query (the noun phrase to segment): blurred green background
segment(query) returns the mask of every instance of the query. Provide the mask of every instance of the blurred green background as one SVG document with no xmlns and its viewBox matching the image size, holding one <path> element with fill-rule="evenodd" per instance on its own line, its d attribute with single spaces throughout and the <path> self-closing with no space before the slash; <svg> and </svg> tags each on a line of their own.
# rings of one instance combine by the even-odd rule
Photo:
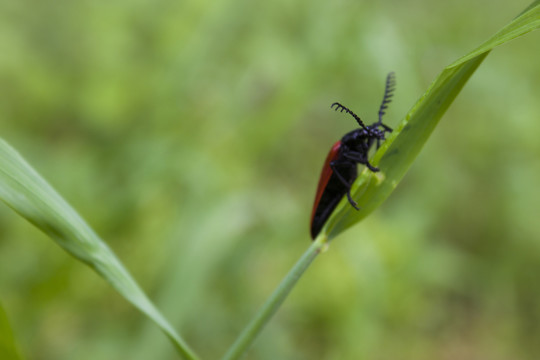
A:
<svg viewBox="0 0 540 360">
<path fill-rule="evenodd" d="M 0 136 L 13 145 L 81 214 L 111 246 L 163 312 L 204 359 L 215 359 L 222 353 L 309 244 L 309 216 L 320 169 L 331 144 L 355 126 L 351 118 L 329 110 L 329 104 L 338 100 L 357 112 L 368 124 L 375 120 L 387 72 L 396 71 L 398 86 L 385 122 L 395 126 L 443 67 L 478 45 L 524 9 L 530 1 L 325 1 L 169 0 L 147 1 L 0 1 Z M 407 176 L 387 202 L 364 222 L 340 236 L 311 267 L 248 355 L 247 359 L 533 359 L 540 353 L 540 143 L 537 136 L 540 130 L 540 33 L 531 33 L 492 52 L 451 107 Z M 6 207 L 0 205 L 0 295 L 23 353 L 30 359 L 177 359 L 171 345 L 153 324 L 134 309 L 95 273 L 64 253 L 45 236 Z"/>
</svg>

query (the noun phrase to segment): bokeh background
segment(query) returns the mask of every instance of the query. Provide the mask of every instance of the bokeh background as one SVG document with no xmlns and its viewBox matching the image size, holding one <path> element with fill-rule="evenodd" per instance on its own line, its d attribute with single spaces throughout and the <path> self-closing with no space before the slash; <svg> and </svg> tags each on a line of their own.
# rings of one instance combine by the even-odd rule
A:
<svg viewBox="0 0 540 360">
<path fill-rule="evenodd" d="M 342 101 L 370 123 L 375 120 L 387 71 L 396 71 L 398 86 L 386 121 L 394 127 L 444 66 L 480 44 L 526 7 L 529 1 L 354 1 L 284 0 L 268 1 L 224 0 L 0 1 L 0 136 L 19 150 L 81 214 L 111 246 L 171 322 L 205 360 L 218 358 L 309 244 L 309 217 L 320 169 L 331 144 L 355 126 L 351 118 L 329 110 L 331 102 Z M 540 34 L 534 32 L 492 51 L 446 114 L 409 173 L 389 199 L 365 221 L 341 235 L 311 267 L 248 355 L 247 359 L 534 359 L 540 352 L 540 148 Z M 8 313 L 23 354 L 30 359 L 177 359 L 172 347 L 159 330 L 98 277 L 5 206 L 0 206 L 0 298 Z"/>
</svg>

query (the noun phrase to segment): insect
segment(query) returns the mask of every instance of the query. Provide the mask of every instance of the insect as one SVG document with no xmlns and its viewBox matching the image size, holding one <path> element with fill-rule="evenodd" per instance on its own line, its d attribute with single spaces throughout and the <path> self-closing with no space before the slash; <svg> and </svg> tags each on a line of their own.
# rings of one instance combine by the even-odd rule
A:
<svg viewBox="0 0 540 360">
<path fill-rule="evenodd" d="M 312 240 L 316 237 L 331 214 L 344 195 L 346 195 L 349 202 L 355 210 L 359 210 L 357 203 L 352 199 L 350 191 L 353 183 L 357 177 L 358 173 L 357 164 L 363 164 L 374 173 L 380 170 L 370 164 L 368 157 L 370 150 L 375 143 L 378 149 L 381 142 L 385 140 L 385 133 L 393 130 L 383 123 L 382 119 L 392 98 L 396 83 L 393 71 L 387 75 L 383 99 L 378 112 L 378 121 L 368 126 L 351 110 L 337 102 L 330 105 L 337 111 L 349 113 L 361 127 L 346 134 L 332 146 L 324 164 L 319 181 L 311 217 L 311 232 Z"/>
</svg>

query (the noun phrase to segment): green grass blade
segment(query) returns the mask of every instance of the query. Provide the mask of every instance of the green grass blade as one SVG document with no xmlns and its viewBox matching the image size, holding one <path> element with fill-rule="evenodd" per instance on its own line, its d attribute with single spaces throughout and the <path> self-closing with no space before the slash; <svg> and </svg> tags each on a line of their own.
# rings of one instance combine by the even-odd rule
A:
<svg viewBox="0 0 540 360">
<path fill-rule="evenodd" d="M 7 360 L 21 360 L 22 358 L 19 354 L 16 347 L 15 340 L 12 329 L 11 329 L 7 315 L 2 305 L 0 303 L 0 359 Z"/>
<path fill-rule="evenodd" d="M 373 157 L 371 163 L 380 168 L 380 172 L 374 173 L 366 169 L 361 172 L 352 187 L 353 197 L 360 207 L 359 211 L 354 210 L 348 203 L 346 197 L 342 200 L 322 230 L 330 239 L 366 217 L 384 201 L 396 187 L 414 161 L 440 119 L 454 100 L 468 80 L 491 50 L 495 47 L 540 27 L 540 1 L 536 1 L 519 16 L 490 39 L 476 49 L 445 68 L 425 93 L 417 102 Z"/>
<path fill-rule="evenodd" d="M 91 267 L 115 288 L 122 295 L 157 324 L 172 341 L 179 352 L 187 359 L 196 359 L 196 356 L 183 340 L 155 307 L 111 250 L 64 199 L 6 142 L 0 139 L 0 199 L 14 210 L 48 235 L 70 254 Z"/>
<path fill-rule="evenodd" d="M 326 239 L 323 235 L 319 235 L 297 262 L 266 301 L 257 312 L 250 322 L 229 349 L 221 360 L 236 360 L 242 358 L 246 352 L 252 345 L 260 333 L 280 307 L 294 287 L 299 279 L 319 254 L 326 246 Z"/>
<path fill-rule="evenodd" d="M 540 26 L 540 6 L 539 1 L 534 1 L 526 10 L 507 25 L 491 38 L 476 49 L 468 54 L 462 57 L 447 67 L 455 67 L 484 53 L 489 51 L 495 47 L 503 44 L 513 39 L 539 28 Z"/>
</svg>

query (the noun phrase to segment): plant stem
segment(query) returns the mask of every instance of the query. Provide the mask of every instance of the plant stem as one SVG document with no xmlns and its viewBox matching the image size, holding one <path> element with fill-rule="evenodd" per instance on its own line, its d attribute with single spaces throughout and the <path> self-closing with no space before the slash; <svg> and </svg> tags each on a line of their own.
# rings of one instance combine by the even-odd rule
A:
<svg viewBox="0 0 540 360">
<path fill-rule="evenodd" d="M 262 306 L 221 360 L 235 360 L 242 357 L 271 318 L 274 315 L 302 275 L 316 257 L 327 244 L 327 236 L 322 232 L 320 234 L 297 262 Z"/>
</svg>

